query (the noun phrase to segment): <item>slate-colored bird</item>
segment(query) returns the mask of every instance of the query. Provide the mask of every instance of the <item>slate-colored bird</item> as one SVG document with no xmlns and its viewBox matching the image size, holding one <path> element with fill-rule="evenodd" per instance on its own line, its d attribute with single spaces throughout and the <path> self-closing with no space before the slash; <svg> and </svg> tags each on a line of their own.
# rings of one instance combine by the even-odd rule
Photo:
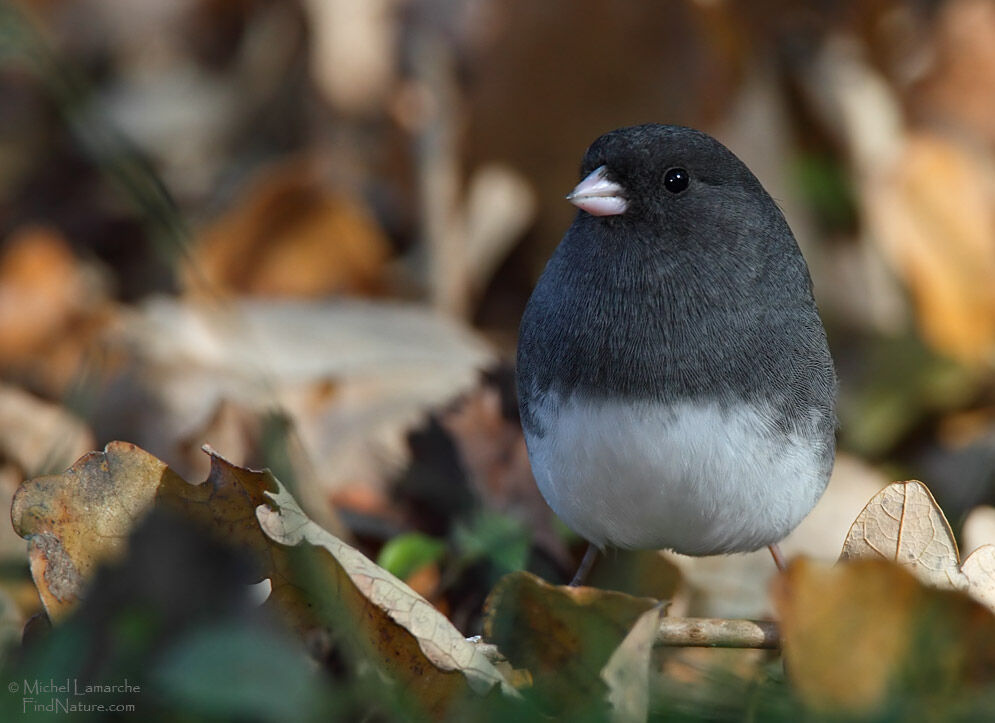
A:
<svg viewBox="0 0 995 723">
<path fill-rule="evenodd" d="M 755 550 L 770 545 L 780 567 L 776 545 L 809 513 L 826 488 L 834 460 L 836 377 L 805 260 L 780 209 L 747 167 L 727 148 L 701 131 L 675 126 L 648 124 L 615 130 L 596 139 L 583 158 L 580 182 L 566 198 L 580 209 L 537 283 L 521 322 L 516 370 L 520 409 L 532 469 L 542 495 L 562 520 L 592 545 L 574 583 L 587 572 L 599 548 L 668 549 L 697 556 Z"/>
</svg>

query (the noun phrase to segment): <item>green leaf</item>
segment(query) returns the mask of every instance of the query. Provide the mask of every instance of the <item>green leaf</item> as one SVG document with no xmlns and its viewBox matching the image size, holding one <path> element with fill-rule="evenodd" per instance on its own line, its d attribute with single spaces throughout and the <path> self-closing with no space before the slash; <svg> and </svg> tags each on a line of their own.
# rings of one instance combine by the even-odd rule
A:
<svg viewBox="0 0 995 723">
<path fill-rule="evenodd" d="M 377 564 L 399 578 L 405 579 L 412 573 L 422 567 L 441 559 L 445 552 L 445 542 L 421 533 L 406 533 L 395 537 L 386 543 L 381 550 L 377 559 Z"/>
</svg>

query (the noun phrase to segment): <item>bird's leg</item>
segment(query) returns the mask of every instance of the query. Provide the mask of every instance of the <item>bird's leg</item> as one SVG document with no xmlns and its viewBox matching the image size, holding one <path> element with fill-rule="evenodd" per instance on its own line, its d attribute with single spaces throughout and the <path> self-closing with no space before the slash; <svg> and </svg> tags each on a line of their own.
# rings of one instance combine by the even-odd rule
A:
<svg viewBox="0 0 995 723">
<path fill-rule="evenodd" d="M 779 572 L 785 572 L 786 567 L 782 553 L 777 543 L 772 543 L 768 548 L 774 560 L 774 562 L 777 567 Z"/>
<path fill-rule="evenodd" d="M 596 561 L 598 556 L 598 548 L 593 544 L 589 544 L 582 560 L 574 576 L 568 586 L 575 587 L 582 585 Z"/>
</svg>

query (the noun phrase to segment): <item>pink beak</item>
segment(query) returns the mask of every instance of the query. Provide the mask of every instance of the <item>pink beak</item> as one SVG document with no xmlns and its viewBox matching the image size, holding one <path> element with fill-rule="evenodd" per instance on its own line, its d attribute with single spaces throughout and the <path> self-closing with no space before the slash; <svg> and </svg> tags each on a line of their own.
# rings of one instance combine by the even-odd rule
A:
<svg viewBox="0 0 995 723">
<path fill-rule="evenodd" d="M 600 166 L 583 179 L 565 198 L 579 208 L 594 216 L 603 216 L 618 215 L 624 213 L 627 208 L 627 202 L 624 196 L 624 190 L 622 186 L 607 178 L 607 170 L 605 166 Z"/>
</svg>

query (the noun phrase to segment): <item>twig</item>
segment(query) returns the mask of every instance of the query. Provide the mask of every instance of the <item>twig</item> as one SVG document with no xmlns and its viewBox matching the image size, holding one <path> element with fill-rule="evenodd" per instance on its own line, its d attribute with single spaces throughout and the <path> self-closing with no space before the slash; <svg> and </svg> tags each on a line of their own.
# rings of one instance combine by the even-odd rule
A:
<svg viewBox="0 0 995 723">
<path fill-rule="evenodd" d="M 737 619 L 683 618 L 663 618 L 660 625 L 655 642 L 656 646 L 778 649 L 780 645 L 780 631 L 775 622 Z"/>
<path fill-rule="evenodd" d="M 759 621 L 739 619 L 686 618 L 662 618 L 655 641 L 655 646 L 684 647 L 708 647 L 754 649 L 780 649 L 780 632 L 777 623 L 769 621 Z M 467 639 L 475 644 L 493 664 L 507 664 L 506 660 L 496 646 L 486 642 L 479 635 Z"/>
</svg>

